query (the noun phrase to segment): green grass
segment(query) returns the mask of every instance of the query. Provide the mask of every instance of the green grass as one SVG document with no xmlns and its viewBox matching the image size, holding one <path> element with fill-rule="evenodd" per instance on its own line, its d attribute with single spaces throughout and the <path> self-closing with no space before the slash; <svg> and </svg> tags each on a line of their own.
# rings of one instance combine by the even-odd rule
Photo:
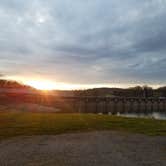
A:
<svg viewBox="0 0 166 166">
<path fill-rule="evenodd" d="M 162 121 L 151 119 L 145 119 L 127 118 L 112 116 L 105 115 L 85 114 L 63 114 L 47 113 L 13 112 L 0 112 L 0 140 L 16 136 L 20 136 L 41 135 L 52 135 L 64 133 L 77 132 L 91 131 L 98 130 L 110 130 L 126 132 L 139 133 L 149 135 L 162 135 L 166 136 L 166 121 Z"/>
</svg>

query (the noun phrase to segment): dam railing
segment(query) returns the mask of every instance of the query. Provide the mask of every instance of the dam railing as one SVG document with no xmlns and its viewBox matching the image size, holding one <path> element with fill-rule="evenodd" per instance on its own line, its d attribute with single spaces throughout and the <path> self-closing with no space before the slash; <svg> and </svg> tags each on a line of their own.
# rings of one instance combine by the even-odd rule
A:
<svg viewBox="0 0 166 166">
<path fill-rule="evenodd" d="M 146 98 L 128 97 L 61 97 L 62 100 L 68 102 L 72 105 L 72 109 L 76 112 L 87 113 L 101 113 L 106 114 L 110 113 L 115 114 L 118 112 L 120 113 L 127 112 L 139 113 L 139 112 L 143 113 L 156 112 L 165 112 L 166 114 L 166 98 Z"/>
</svg>

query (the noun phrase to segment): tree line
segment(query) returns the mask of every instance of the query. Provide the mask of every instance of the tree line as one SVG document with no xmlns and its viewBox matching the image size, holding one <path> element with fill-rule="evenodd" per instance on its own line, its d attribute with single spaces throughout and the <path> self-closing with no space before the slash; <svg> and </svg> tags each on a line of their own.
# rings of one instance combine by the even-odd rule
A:
<svg viewBox="0 0 166 166">
<path fill-rule="evenodd" d="M 26 88 L 24 89 L 28 88 L 28 89 L 32 87 L 23 84 L 19 82 L 11 80 L 7 80 L 1 79 L 0 82 L 0 88 L 18 88 L 16 89 L 22 88 Z"/>
<path fill-rule="evenodd" d="M 127 89 L 121 88 L 98 88 L 83 90 L 68 90 L 64 91 L 58 90 L 54 91 L 59 95 L 65 96 L 92 96 L 111 97 L 166 97 L 166 86 L 158 88 L 159 89 L 153 89 L 152 87 L 148 86 L 135 86 L 137 87 L 125 88 Z M 1 78 L 0 83 L 0 88 L 8 88 L 29 89 L 33 89 L 32 87 L 25 85 L 16 81 L 6 80 L 2 80 Z"/>
<path fill-rule="evenodd" d="M 96 96 L 113 97 L 166 97 L 166 87 L 161 87 L 157 89 L 153 89 L 152 87 L 146 86 L 135 86 L 137 87 L 127 88 L 126 89 L 120 88 L 97 88 L 85 90 L 78 90 L 74 92 L 75 96 Z"/>
</svg>

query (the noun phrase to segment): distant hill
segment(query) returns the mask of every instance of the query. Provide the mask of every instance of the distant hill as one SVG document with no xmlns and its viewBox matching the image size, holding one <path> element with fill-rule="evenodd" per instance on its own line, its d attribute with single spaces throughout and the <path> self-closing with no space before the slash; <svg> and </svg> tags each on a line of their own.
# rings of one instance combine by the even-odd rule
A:
<svg viewBox="0 0 166 166">
<path fill-rule="evenodd" d="M 6 80 L 2 80 L 1 78 L 0 83 L 0 92 L 1 96 L 3 94 L 12 94 L 10 93 L 15 94 L 15 93 L 18 94 L 32 94 L 37 93 L 39 92 L 35 89 L 31 87 L 20 83 L 16 81 Z"/>
<path fill-rule="evenodd" d="M 5 88 L 10 89 L 32 89 L 32 87 L 22 84 L 16 81 L 7 80 L 1 79 L 0 82 L 0 86 L 1 90 L 3 88 L 7 89 Z"/>
<path fill-rule="evenodd" d="M 111 97 L 166 97 L 166 87 L 161 87 L 157 89 L 154 89 L 150 87 L 146 86 L 135 86 L 137 87 L 127 88 L 126 89 L 120 88 L 106 88 L 108 87 L 90 89 L 84 90 L 57 90 L 49 91 L 46 93 L 47 95 L 64 96 L 75 96 L 79 97 L 84 96 L 92 96 Z M 1 93 L 5 92 L 6 93 L 39 93 L 43 91 L 37 90 L 31 87 L 20 83 L 16 81 L 6 80 L 2 80 L 1 78 L 0 83 L 0 91 Z"/>
<path fill-rule="evenodd" d="M 97 88 L 85 90 L 80 90 L 74 91 L 75 96 L 94 96 L 111 97 L 166 97 L 166 87 L 162 87 L 157 89 L 154 89 L 150 87 L 146 86 L 135 86 L 137 87 L 127 88 L 126 89 L 120 88 Z"/>
<path fill-rule="evenodd" d="M 70 97 L 74 96 L 81 97 L 86 96 L 93 97 L 166 97 L 166 87 L 162 87 L 157 89 L 154 89 L 150 87 L 146 86 L 138 86 L 130 88 L 123 89 L 125 88 L 106 88 L 108 87 L 102 88 L 96 88 L 84 90 L 54 90 L 50 92 L 50 94 L 60 96 L 66 96 Z"/>
</svg>

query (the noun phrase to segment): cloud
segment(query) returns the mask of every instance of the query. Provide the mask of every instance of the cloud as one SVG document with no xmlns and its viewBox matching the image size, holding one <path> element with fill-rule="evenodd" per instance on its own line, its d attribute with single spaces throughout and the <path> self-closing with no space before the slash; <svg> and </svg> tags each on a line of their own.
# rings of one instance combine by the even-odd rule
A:
<svg viewBox="0 0 166 166">
<path fill-rule="evenodd" d="M 82 83 L 110 83 L 115 82 L 128 83 L 132 81 L 137 82 L 156 83 L 166 83 L 165 73 L 166 57 L 166 25 L 165 21 L 166 13 L 166 0 L 151 0 L 147 1 L 143 0 L 138 1 L 134 0 L 127 0 L 123 2 L 119 0 L 96 0 L 92 1 L 88 0 L 78 0 L 73 2 L 72 0 L 35 0 L 24 1 L 22 0 L 0 0 L 0 70 L 10 75 L 17 73 L 20 75 L 39 75 L 42 77 L 49 77 L 61 82 Z"/>
</svg>

